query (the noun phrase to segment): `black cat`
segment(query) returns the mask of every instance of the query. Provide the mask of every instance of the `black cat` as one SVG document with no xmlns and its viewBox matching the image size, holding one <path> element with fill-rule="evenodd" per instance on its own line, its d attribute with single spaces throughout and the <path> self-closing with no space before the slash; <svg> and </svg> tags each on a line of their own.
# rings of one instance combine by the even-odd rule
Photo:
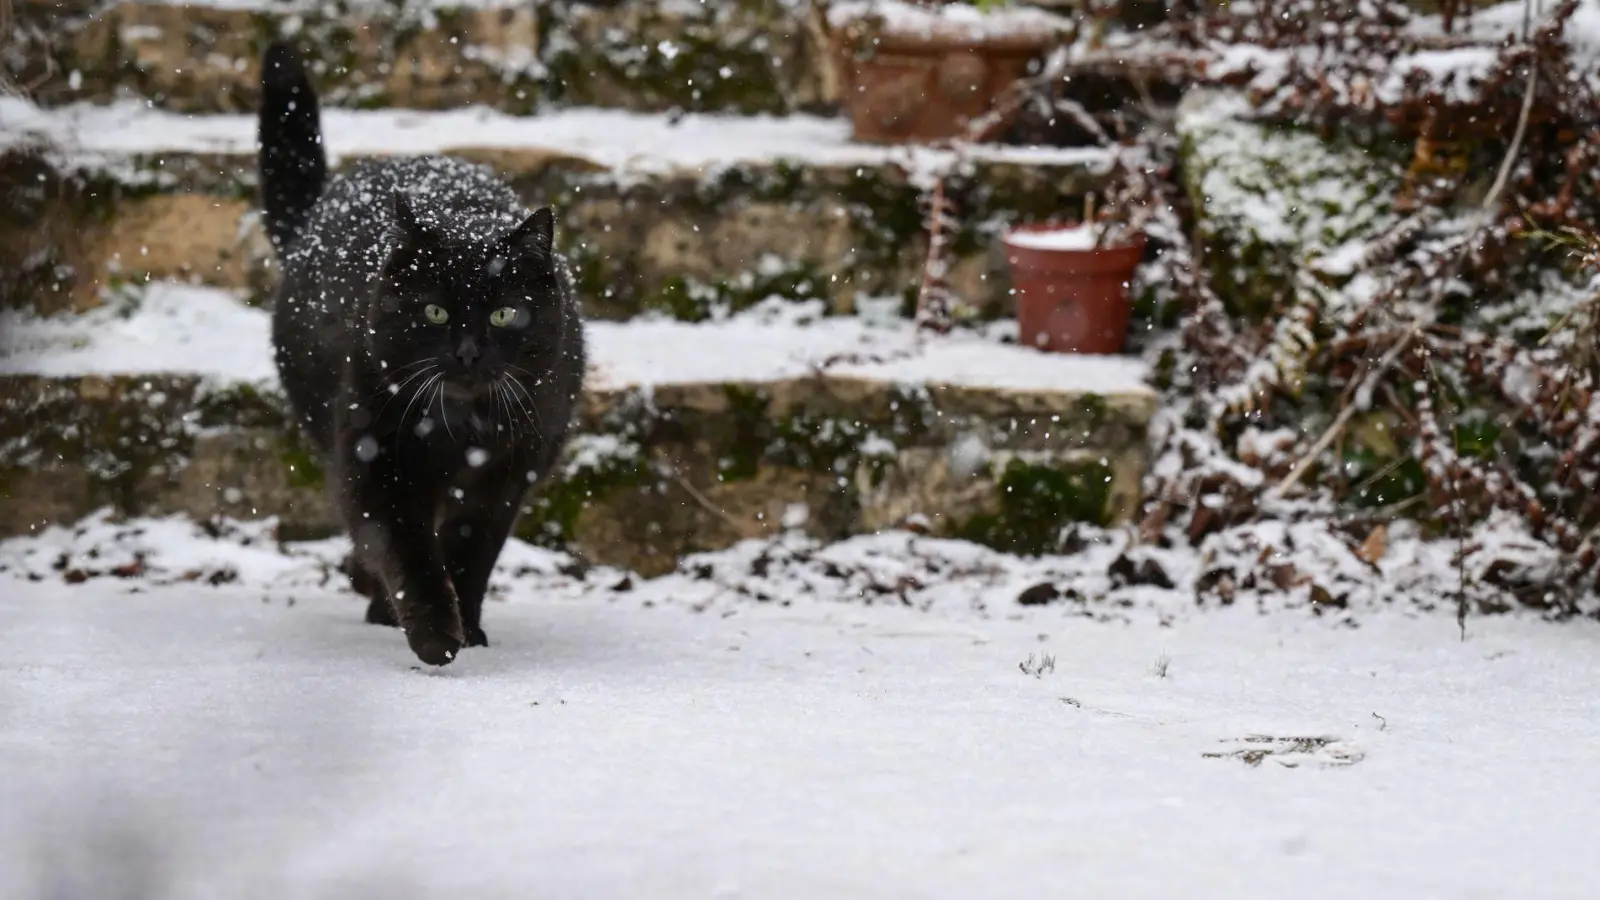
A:
<svg viewBox="0 0 1600 900">
<path fill-rule="evenodd" d="M 370 598 L 367 621 L 402 626 L 413 652 L 426 663 L 444 666 L 466 645 L 486 645 L 480 614 L 489 576 L 530 486 L 548 473 L 562 449 L 582 386 L 585 358 L 581 319 L 569 269 L 553 248 L 553 214 L 547 207 L 529 214 L 515 193 L 484 167 L 440 157 L 362 163 L 328 180 L 315 93 L 294 51 L 274 44 L 264 53 L 259 162 L 266 225 L 283 269 L 272 320 L 276 363 L 296 416 L 323 454 L 354 549 L 345 566 L 356 588 Z"/>
</svg>

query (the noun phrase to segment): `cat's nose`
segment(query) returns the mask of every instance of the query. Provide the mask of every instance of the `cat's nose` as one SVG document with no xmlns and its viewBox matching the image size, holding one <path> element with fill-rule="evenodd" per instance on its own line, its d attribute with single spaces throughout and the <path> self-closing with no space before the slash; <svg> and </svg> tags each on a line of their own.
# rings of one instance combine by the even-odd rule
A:
<svg viewBox="0 0 1600 900">
<path fill-rule="evenodd" d="M 471 367 L 480 357 L 480 351 L 474 339 L 468 336 L 461 342 L 456 352 L 456 357 L 463 366 Z"/>
</svg>

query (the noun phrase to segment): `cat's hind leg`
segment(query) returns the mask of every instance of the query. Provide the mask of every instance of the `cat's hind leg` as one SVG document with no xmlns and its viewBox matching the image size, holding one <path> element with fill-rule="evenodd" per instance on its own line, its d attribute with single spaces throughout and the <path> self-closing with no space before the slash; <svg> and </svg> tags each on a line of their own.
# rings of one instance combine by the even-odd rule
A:
<svg viewBox="0 0 1600 900">
<path fill-rule="evenodd" d="M 400 623 L 392 602 L 385 596 L 377 596 L 370 598 L 364 619 L 365 623 L 391 627 L 400 627 Z"/>
</svg>

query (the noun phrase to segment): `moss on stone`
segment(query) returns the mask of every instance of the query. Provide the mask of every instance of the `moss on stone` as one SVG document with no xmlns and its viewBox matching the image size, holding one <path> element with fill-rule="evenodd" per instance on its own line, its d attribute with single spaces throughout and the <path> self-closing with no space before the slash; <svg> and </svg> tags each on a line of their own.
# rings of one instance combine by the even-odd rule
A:
<svg viewBox="0 0 1600 900">
<path fill-rule="evenodd" d="M 639 306 L 634 300 L 631 279 L 625 277 L 617 260 L 612 256 L 601 251 L 591 242 L 574 240 L 562 249 L 574 276 L 574 285 L 588 319 L 626 319 L 638 311 Z"/>
<path fill-rule="evenodd" d="M 1071 522 L 1107 523 L 1112 469 L 1105 461 L 1066 462 L 1043 465 L 1015 459 L 1007 464 L 998 481 L 998 511 L 973 517 L 953 529 L 953 536 L 977 542 L 1007 552 L 1036 555 L 1058 550 L 1061 530 Z"/>
<path fill-rule="evenodd" d="M 619 491 L 649 484 L 654 477 L 645 453 L 635 448 L 635 452 L 598 457 L 581 466 L 574 465 L 536 485 L 530 494 L 516 528 L 518 537 L 535 544 L 560 549 L 569 548 L 577 535 L 582 514 L 594 504 L 602 503 Z"/>
<path fill-rule="evenodd" d="M 1097 431 L 1104 427 L 1109 415 L 1109 404 L 1104 396 L 1093 393 L 1085 393 L 1079 400 L 1080 413 L 1084 418 L 1084 426 L 1086 430 Z"/>
<path fill-rule="evenodd" d="M 1113 466 L 1077 451 L 1079 440 L 1068 428 L 1099 419 L 1122 420 L 1122 409 L 1096 397 L 1058 416 L 1010 409 L 994 396 L 798 379 L 773 385 L 673 385 L 590 398 L 562 466 L 530 492 L 517 534 L 540 545 L 580 550 L 597 561 L 670 569 L 670 560 L 693 550 L 715 549 L 767 526 L 786 503 L 805 502 L 814 514 L 807 531 L 832 538 L 857 532 L 906 457 L 936 458 L 966 436 L 993 431 L 991 447 L 1009 462 L 948 496 L 935 491 L 915 503 L 938 521 L 959 520 L 955 534 L 1025 553 L 1049 550 L 1062 525 L 1073 520 L 1105 521 Z M 0 521 L 13 530 L 44 519 L 66 521 L 108 504 L 126 514 L 274 514 L 314 538 L 337 522 L 326 502 L 325 474 L 313 449 L 292 429 L 277 393 L 248 385 L 209 388 L 196 379 L 175 376 L 63 379 L 12 376 L 0 395 L 0 492 L 16 489 L 18 508 Z M 1095 436 L 1120 438 L 1129 428 L 1114 423 Z M 1125 445 L 1096 444 L 1115 456 Z"/>
<path fill-rule="evenodd" d="M 888 168 L 860 167 L 851 170 L 838 187 L 837 199 L 846 205 L 857 241 L 855 249 L 860 262 L 886 270 L 901 262 L 902 254 L 914 253 L 924 230 L 923 214 L 921 210 L 922 191 L 912 184 L 905 175 Z"/>
<path fill-rule="evenodd" d="M 610 102 L 609 93 L 632 93 L 634 102 L 653 108 L 676 108 L 697 112 L 769 113 L 784 114 L 790 111 L 784 95 L 770 80 L 765 54 L 717 44 L 715 38 L 687 30 L 671 43 L 672 55 L 662 51 L 663 44 L 640 44 L 630 48 L 600 46 L 566 49 L 546 56 L 547 81 L 545 87 L 551 97 L 576 106 Z"/>
<path fill-rule="evenodd" d="M 699 192 L 704 202 L 713 208 L 730 198 L 738 197 L 766 203 L 791 203 L 805 199 L 808 176 L 808 168 L 786 160 L 778 160 L 768 165 L 755 166 L 744 164 L 723 167 L 701 179 Z"/>
<path fill-rule="evenodd" d="M 679 275 L 665 278 L 656 290 L 643 297 L 638 304 L 641 310 L 662 313 L 680 321 L 699 322 L 740 312 L 769 299 L 801 301 L 816 298 L 827 279 L 812 264 L 797 260 L 772 271 L 752 270 L 711 283 Z"/>
<path fill-rule="evenodd" d="M 195 423 L 203 427 L 261 427 L 290 429 L 287 407 L 281 395 L 264 393 L 253 384 L 238 382 L 219 387 L 200 391 L 196 394 L 193 415 Z"/>
<path fill-rule="evenodd" d="M 672 276 L 663 280 L 657 290 L 645 297 L 639 304 L 643 311 L 661 313 L 679 321 L 694 322 L 704 321 L 712 316 L 714 295 L 701 285 L 681 276 Z"/>
<path fill-rule="evenodd" d="M 188 407 L 193 382 L 176 378 L 119 378 L 96 382 L 92 394 L 79 393 L 76 386 L 36 379 L 28 404 L 10 421 L 14 428 L 5 428 L 6 444 L 17 462 L 74 459 L 90 474 L 91 490 L 98 502 L 129 513 L 142 507 L 142 490 L 155 476 L 179 471 L 191 453 L 194 434 L 181 415 Z"/>
<path fill-rule="evenodd" d="M 776 423 L 766 444 L 765 457 L 773 463 L 803 470 L 841 476 L 854 471 L 861 456 L 860 446 L 872 429 L 858 420 L 820 414 L 810 411 L 800 411 Z"/>
<path fill-rule="evenodd" d="M 284 444 L 278 456 L 285 468 L 286 478 L 291 487 L 322 490 L 326 485 L 326 477 L 319 458 L 307 441 L 292 430 L 284 435 Z"/>
<path fill-rule="evenodd" d="M 775 415 L 765 391 L 731 384 L 723 389 L 729 404 L 730 433 L 723 436 L 722 451 L 726 464 L 719 469 L 726 481 L 752 477 L 761 466 L 770 465 L 837 477 L 849 476 L 863 459 L 862 444 L 874 433 L 898 443 L 925 440 L 930 436 L 929 419 L 937 414 L 926 394 L 897 388 L 891 391 L 889 403 L 883 410 L 851 410 L 807 405 Z"/>
<path fill-rule="evenodd" d="M 1233 313 L 1258 321 L 1272 314 L 1292 293 L 1296 272 L 1310 263 L 1374 236 L 1392 221 L 1392 205 L 1403 179 L 1402 168 L 1387 149 L 1360 145 L 1348 134 L 1327 141 L 1311 132 L 1284 126 L 1266 126 L 1231 118 L 1223 111 L 1180 117 L 1180 151 L 1186 186 L 1197 211 L 1199 232 L 1218 294 Z"/>
<path fill-rule="evenodd" d="M 755 476 L 769 447 L 770 424 L 767 416 L 769 397 L 759 389 L 732 384 L 723 386 L 723 392 L 728 404 L 728 421 L 723 445 L 714 449 L 717 453 L 717 478 L 723 481 L 745 480 Z"/>
<path fill-rule="evenodd" d="M 686 111 L 786 114 L 795 111 L 793 79 L 801 73 L 785 71 L 783 48 L 768 46 L 779 37 L 778 22 L 793 13 L 775 4 L 725 3 L 664 9 L 662 4 L 644 1 L 610 10 L 587 5 L 552 6 L 549 26 L 542 23 L 541 60 L 546 71 L 544 90 L 556 101 L 574 105 L 622 105 L 638 109 L 681 109 Z"/>
</svg>

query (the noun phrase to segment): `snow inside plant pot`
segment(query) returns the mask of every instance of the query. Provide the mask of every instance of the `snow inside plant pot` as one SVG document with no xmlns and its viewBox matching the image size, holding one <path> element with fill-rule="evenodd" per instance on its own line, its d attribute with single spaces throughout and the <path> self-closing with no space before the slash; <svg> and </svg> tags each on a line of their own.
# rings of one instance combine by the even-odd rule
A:
<svg viewBox="0 0 1600 900">
<path fill-rule="evenodd" d="M 831 4 L 822 19 L 838 72 L 843 104 L 851 120 L 855 140 L 874 143 L 929 142 L 963 135 L 972 121 L 989 112 L 999 94 L 1027 73 L 1029 63 L 1069 37 L 1075 29 L 1071 20 L 1034 8 L 1006 3 L 912 3 L 901 0 L 850 0 Z"/>
<path fill-rule="evenodd" d="M 1004 243 L 1015 298 L 1020 343 L 1050 352 L 1109 355 L 1119 353 L 1124 345 L 1132 308 L 1130 282 L 1146 248 L 1144 235 L 1106 235 L 1097 225 L 1021 225 L 1006 232 Z"/>
</svg>

